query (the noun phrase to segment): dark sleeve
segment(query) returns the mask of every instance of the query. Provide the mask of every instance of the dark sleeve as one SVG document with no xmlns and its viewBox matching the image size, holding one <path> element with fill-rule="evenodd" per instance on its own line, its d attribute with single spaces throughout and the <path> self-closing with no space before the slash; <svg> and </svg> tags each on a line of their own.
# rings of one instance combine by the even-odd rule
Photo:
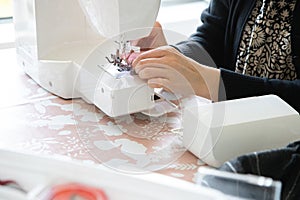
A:
<svg viewBox="0 0 300 200">
<path fill-rule="evenodd" d="M 273 79 L 269 79 L 249 76 L 239 74 L 225 69 L 221 69 L 221 75 L 225 90 L 226 99 L 231 99 L 242 98 L 252 96 L 257 96 L 261 95 L 274 94 L 280 97 L 284 100 L 300 113 L 300 80 L 298 79 L 294 81 L 290 81 Z"/>
<path fill-rule="evenodd" d="M 198 27 L 196 33 L 191 36 L 187 41 L 184 41 L 174 46 L 185 55 L 191 58 L 200 63 L 208 65 L 213 66 L 220 64 L 223 60 L 224 42 L 225 32 L 230 3 L 229 0 L 211 0 L 210 4 L 208 8 L 204 10 L 201 16 L 202 25 Z"/>
</svg>

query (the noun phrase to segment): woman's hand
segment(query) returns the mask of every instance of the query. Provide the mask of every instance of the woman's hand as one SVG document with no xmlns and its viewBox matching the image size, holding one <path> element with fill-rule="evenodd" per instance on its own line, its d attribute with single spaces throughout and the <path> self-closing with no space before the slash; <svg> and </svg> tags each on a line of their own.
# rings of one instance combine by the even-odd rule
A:
<svg viewBox="0 0 300 200">
<path fill-rule="evenodd" d="M 159 22 L 155 22 L 155 23 L 149 36 L 142 38 L 137 40 L 131 41 L 131 45 L 140 47 L 142 49 L 151 49 L 167 45 L 167 42 L 164 34 L 162 28 L 161 24 Z"/>
<path fill-rule="evenodd" d="M 140 53 L 131 53 L 129 57 L 127 59 L 129 63 L 132 63 L 136 58 L 139 55 L 143 52 L 159 47 L 167 45 L 167 42 L 164 34 L 162 28 L 161 24 L 159 22 L 155 22 L 154 26 L 149 36 L 142 38 L 137 40 L 131 41 L 131 45 L 140 47 L 141 51 Z"/>
<path fill-rule="evenodd" d="M 184 96 L 193 95 L 201 96 L 205 98 L 217 101 L 218 97 L 218 93 L 220 76 L 220 70 L 202 65 L 178 52 L 175 48 L 168 46 L 158 48 L 148 51 L 141 54 L 136 58 L 132 64 L 140 78 L 148 81 L 149 86 L 153 88 L 163 88 L 167 91 L 177 94 L 184 95 Z"/>
</svg>

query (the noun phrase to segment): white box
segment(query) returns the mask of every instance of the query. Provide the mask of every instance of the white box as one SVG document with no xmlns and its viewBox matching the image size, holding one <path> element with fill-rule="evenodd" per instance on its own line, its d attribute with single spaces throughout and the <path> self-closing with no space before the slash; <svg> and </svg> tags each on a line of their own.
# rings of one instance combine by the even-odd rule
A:
<svg viewBox="0 0 300 200">
<path fill-rule="evenodd" d="M 185 109 L 183 121 L 183 126 L 184 130 L 183 137 L 185 147 L 198 157 L 211 166 L 218 167 L 227 161 L 241 155 L 253 152 L 283 147 L 289 143 L 300 139 L 300 119 L 299 115 L 292 107 L 275 95 L 266 95 L 268 96 L 254 97 L 234 100 L 196 106 L 190 106 Z"/>
</svg>

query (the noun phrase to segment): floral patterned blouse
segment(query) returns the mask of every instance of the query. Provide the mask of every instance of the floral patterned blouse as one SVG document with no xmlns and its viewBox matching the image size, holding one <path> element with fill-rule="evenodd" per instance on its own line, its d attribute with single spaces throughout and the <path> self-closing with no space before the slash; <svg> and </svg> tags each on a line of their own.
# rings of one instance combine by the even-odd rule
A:
<svg viewBox="0 0 300 200">
<path fill-rule="evenodd" d="M 297 0 L 257 0 L 256 4 L 245 26 L 237 57 L 236 68 L 236 72 L 257 77 L 264 77 L 272 79 L 291 80 L 297 79 L 297 75 L 295 67 L 293 63 L 291 45 L 291 32 L 292 28 L 291 26 L 293 18 L 293 13 Z"/>
</svg>

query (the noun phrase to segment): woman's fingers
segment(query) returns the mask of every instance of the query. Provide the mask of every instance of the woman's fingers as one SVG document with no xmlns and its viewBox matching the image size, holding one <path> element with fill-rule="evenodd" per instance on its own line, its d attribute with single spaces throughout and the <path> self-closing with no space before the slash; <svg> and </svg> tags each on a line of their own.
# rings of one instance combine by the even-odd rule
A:
<svg viewBox="0 0 300 200">
<path fill-rule="evenodd" d="M 168 79 L 162 78 L 152 78 L 154 79 L 149 79 L 148 82 L 149 87 L 154 88 L 163 88 L 168 91 L 169 91 L 168 86 L 170 85 L 170 81 Z"/>
<path fill-rule="evenodd" d="M 144 59 L 139 62 L 134 68 L 134 69 L 137 74 L 141 73 L 139 72 L 143 70 L 146 68 L 169 68 L 171 67 L 167 64 L 165 64 L 165 62 L 166 60 L 162 58 L 147 58 L 149 59 Z"/>
<path fill-rule="evenodd" d="M 142 79 L 148 79 L 161 78 L 170 79 L 169 74 L 170 76 L 169 70 L 165 68 L 153 67 L 146 67 L 144 68 L 138 72 L 139 77 Z"/>
<path fill-rule="evenodd" d="M 153 27 L 149 36 L 142 38 L 138 40 L 131 41 L 131 45 L 136 46 L 138 46 L 142 48 L 156 48 L 158 47 L 167 45 L 167 42 L 164 34 L 162 28 L 161 24 L 158 22 L 156 22 Z"/>
<path fill-rule="evenodd" d="M 162 58 L 167 56 L 168 54 L 169 56 L 170 51 L 168 50 L 166 50 L 158 48 L 157 49 L 153 49 L 142 53 L 134 60 L 132 64 L 133 66 L 134 67 L 138 65 L 141 60 L 144 60 L 150 58 Z"/>
</svg>

